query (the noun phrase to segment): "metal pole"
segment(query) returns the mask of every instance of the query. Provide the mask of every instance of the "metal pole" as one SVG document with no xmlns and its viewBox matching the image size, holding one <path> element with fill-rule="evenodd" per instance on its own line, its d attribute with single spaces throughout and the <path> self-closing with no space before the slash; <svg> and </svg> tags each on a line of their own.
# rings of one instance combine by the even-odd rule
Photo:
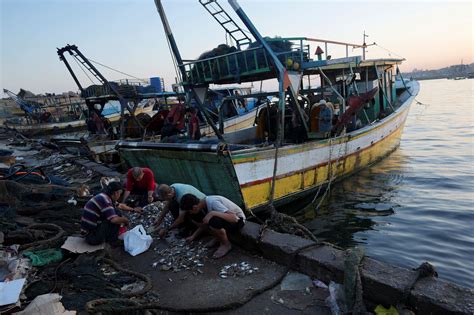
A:
<svg viewBox="0 0 474 315">
<path fill-rule="evenodd" d="M 164 9 L 162 5 L 161 0 L 155 0 L 155 5 L 159 14 L 168 40 L 180 71 L 183 79 L 187 79 L 186 72 L 183 66 L 183 61 L 178 48 L 172 32 L 167 19 Z M 211 127 L 217 136 L 220 140 L 224 141 L 222 135 L 217 128 L 212 120 L 209 116 L 203 104 L 199 98 L 196 94 L 196 92 L 193 87 L 183 85 L 184 89 L 188 91 L 194 98 L 200 110 L 204 116 L 207 122 Z"/>
<path fill-rule="evenodd" d="M 63 61 L 67 68 L 81 92 L 85 91 L 84 90 L 76 76 L 69 64 L 65 57 L 64 56 L 64 48 L 60 49 L 58 47 L 57 52 L 61 61 Z"/>
<path fill-rule="evenodd" d="M 236 0 L 228 0 L 231 6 L 247 28 L 258 42 L 262 45 L 266 52 L 270 55 L 275 66 L 279 74 L 279 107 L 281 111 L 281 125 L 279 129 L 280 133 L 279 142 L 282 143 L 284 138 L 284 130 L 285 108 L 285 98 L 284 81 L 286 70 L 281 63 L 278 58 L 268 44 L 263 38 L 237 2 Z"/>
<path fill-rule="evenodd" d="M 185 77 L 185 73 L 181 66 L 183 62 L 175 40 L 170 27 L 165 13 L 162 5 L 161 0 L 155 0 L 155 5 L 162 21 L 165 32 L 170 44 L 181 72 L 183 76 L 183 78 Z"/>
</svg>

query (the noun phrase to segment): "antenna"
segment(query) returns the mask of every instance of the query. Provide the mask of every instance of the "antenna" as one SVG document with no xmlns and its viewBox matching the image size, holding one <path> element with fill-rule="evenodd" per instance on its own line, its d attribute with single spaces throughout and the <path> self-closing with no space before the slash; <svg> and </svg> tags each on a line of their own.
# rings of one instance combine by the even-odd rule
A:
<svg viewBox="0 0 474 315">
<path fill-rule="evenodd" d="M 361 59 L 365 60 L 366 59 L 365 57 L 367 44 L 366 46 L 366 40 L 365 42 L 366 37 L 370 37 L 369 36 L 368 34 L 367 36 L 364 29 L 363 38 L 363 48 L 362 46 L 363 52 L 363 58 Z"/>
</svg>

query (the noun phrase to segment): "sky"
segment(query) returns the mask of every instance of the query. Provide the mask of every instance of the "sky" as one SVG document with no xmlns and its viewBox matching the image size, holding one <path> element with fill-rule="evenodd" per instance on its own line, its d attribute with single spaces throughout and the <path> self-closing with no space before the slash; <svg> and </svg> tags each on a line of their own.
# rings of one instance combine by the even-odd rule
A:
<svg viewBox="0 0 474 315">
<path fill-rule="evenodd" d="M 74 91 L 79 90 L 63 63 L 59 61 L 56 49 L 74 43 L 86 57 L 139 78 L 163 77 L 167 88 L 174 82 L 176 76 L 162 25 L 153 0 L 0 0 L 0 89 L 6 88 L 16 93 L 21 87 L 36 93 Z M 240 5 L 263 36 L 305 37 L 357 43 L 361 44 L 364 30 L 368 35 L 367 43 L 376 42 L 378 46 L 372 46 L 367 49 L 367 58 L 391 57 L 407 59 L 401 67 L 402 72 L 415 69 L 436 69 L 454 64 L 474 62 L 473 53 L 473 1 L 345 1 L 291 0 L 240 0 Z M 183 59 L 195 59 L 203 52 L 209 50 L 226 41 L 225 32 L 200 4 L 198 0 L 161 0 Z M 108 80 L 124 79 L 125 75 L 97 66 Z M 76 66 L 80 79 L 85 87 L 93 83 Z M 237 20 L 236 16 L 226 1 L 220 0 L 220 4 Z M 336 47 L 328 46 L 329 53 L 334 59 L 340 51 Z M 350 50 L 350 55 L 362 55 L 360 50 Z"/>
</svg>

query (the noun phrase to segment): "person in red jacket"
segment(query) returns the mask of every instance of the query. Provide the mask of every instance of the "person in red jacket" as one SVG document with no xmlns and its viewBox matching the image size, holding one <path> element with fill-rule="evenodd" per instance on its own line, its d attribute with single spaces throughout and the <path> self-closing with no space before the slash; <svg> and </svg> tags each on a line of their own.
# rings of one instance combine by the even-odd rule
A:
<svg viewBox="0 0 474 315">
<path fill-rule="evenodd" d="M 139 167 L 135 167 L 128 170 L 125 191 L 123 198 L 123 204 L 131 194 L 143 196 L 146 196 L 146 200 L 145 204 L 150 203 L 154 201 L 154 193 L 156 185 L 153 173 L 151 169 Z"/>
</svg>

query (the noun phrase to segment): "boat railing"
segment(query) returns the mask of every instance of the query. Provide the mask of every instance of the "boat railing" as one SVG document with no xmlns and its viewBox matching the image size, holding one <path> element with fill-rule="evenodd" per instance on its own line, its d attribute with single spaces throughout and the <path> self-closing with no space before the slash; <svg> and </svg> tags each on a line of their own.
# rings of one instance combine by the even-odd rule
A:
<svg viewBox="0 0 474 315">
<path fill-rule="evenodd" d="M 157 93 L 157 92 L 154 86 L 144 84 L 144 82 L 134 81 L 130 81 L 126 79 L 124 80 L 114 81 L 110 81 L 109 84 L 114 85 L 117 90 L 123 97 L 128 98 L 135 98 L 148 93 Z M 105 84 L 106 85 L 92 85 L 88 87 L 81 93 L 81 97 L 88 99 L 94 99 L 100 97 L 104 97 L 115 98 L 117 97 L 115 93 L 109 85 Z"/>
<path fill-rule="evenodd" d="M 271 59 L 267 54 L 263 48 L 260 46 L 227 54 L 189 62 L 179 65 L 185 74 L 184 84 L 207 84 L 223 82 L 240 82 L 261 75 L 269 75 L 273 70 Z M 276 54 L 284 66 L 291 68 L 295 61 L 301 64 L 308 59 L 309 53 L 309 48 L 299 47 L 282 52 L 276 52 Z M 291 63 L 286 62 L 291 59 Z"/>
<path fill-rule="evenodd" d="M 235 83 L 258 80 L 262 77 L 268 78 L 276 75 L 271 59 L 262 46 L 259 46 L 199 60 L 193 60 L 180 65 L 181 69 L 185 74 L 183 83 L 193 85 L 219 83 Z M 367 46 L 351 43 L 321 39 L 302 37 L 290 37 L 282 38 L 278 37 L 276 38 L 265 38 L 272 48 L 275 54 L 287 70 L 294 70 L 299 71 L 309 67 L 314 63 L 318 63 L 322 64 L 328 61 L 330 57 L 328 53 L 328 45 L 343 46 L 346 51 L 346 58 L 349 58 L 349 48 L 363 48 Z M 311 43 L 323 43 L 325 51 L 318 56 L 318 61 L 311 60 Z M 326 54 L 324 60 L 322 54 Z"/>
<path fill-rule="evenodd" d="M 310 43 L 319 43 L 324 45 L 324 53 L 326 56 L 330 55 L 329 51 L 330 45 L 337 46 L 343 46 L 345 49 L 345 58 L 350 57 L 349 48 L 356 49 L 361 49 L 365 47 L 373 45 L 373 44 L 364 45 L 352 43 L 323 39 L 303 37 L 285 37 L 283 38 L 279 38 L 267 39 L 267 41 L 288 41 L 300 46 L 301 51 L 306 51 L 309 56 L 310 50 Z"/>
<path fill-rule="evenodd" d="M 227 54 L 186 63 L 181 65 L 186 75 L 183 84 L 189 84 L 212 83 L 217 81 L 230 80 L 239 81 L 240 77 L 254 75 L 270 71 L 270 66 L 269 59 L 260 46 L 242 51 L 238 51 Z"/>
</svg>

